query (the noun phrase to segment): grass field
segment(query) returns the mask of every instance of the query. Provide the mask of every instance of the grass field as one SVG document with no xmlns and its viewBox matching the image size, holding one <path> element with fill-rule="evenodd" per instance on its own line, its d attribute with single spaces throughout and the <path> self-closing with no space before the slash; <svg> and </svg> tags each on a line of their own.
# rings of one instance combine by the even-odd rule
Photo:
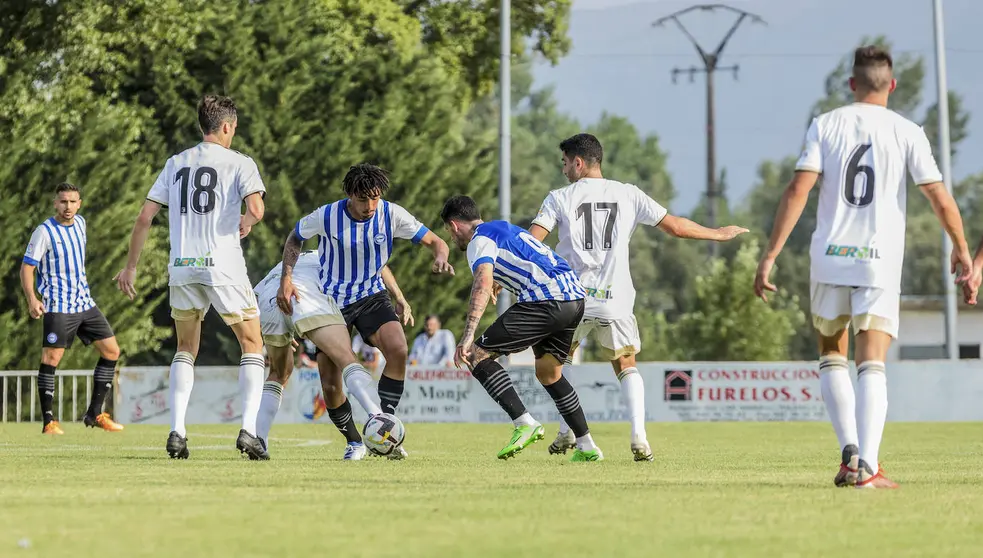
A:
<svg viewBox="0 0 983 558">
<path fill-rule="evenodd" d="M 510 434 L 506 425 L 408 425 L 408 461 L 341 462 L 343 443 L 331 426 L 275 426 L 271 462 L 248 462 L 232 449 L 238 426 L 192 427 L 189 437 L 192 454 L 189 461 L 170 461 L 163 450 L 166 427 L 132 426 L 118 435 L 67 424 L 65 437 L 42 438 L 37 425 L 0 425 L 0 557 L 262 556 L 298 557 L 333 556 L 846 556 L 983 556 L 983 424 L 888 424 L 881 459 L 889 475 L 903 486 L 897 491 L 863 491 L 833 488 L 831 481 L 838 462 L 830 426 L 819 423 L 688 423 L 649 425 L 656 462 L 632 463 L 626 441 L 627 425 L 595 425 L 594 434 L 607 459 L 601 463 L 573 464 L 545 452 L 555 428 L 547 428 L 547 438 L 508 463 L 494 458 Z"/>
</svg>

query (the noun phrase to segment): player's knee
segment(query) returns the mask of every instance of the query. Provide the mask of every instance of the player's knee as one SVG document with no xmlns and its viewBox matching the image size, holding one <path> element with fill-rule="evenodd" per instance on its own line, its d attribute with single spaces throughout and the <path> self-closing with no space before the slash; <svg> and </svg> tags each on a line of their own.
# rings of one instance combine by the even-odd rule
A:
<svg viewBox="0 0 983 558">
<path fill-rule="evenodd" d="M 115 361 L 119 360 L 121 352 L 119 346 L 114 342 L 104 347 L 100 351 L 100 355 L 107 360 Z"/>
<path fill-rule="evenodd" d="M 56 367 L 59 365 L 64 353 L 63 349 L 52 350 L 48 349 L 44 349 L 42 352 L 41 362 L 43 365 Z"/>
<path fill-rule="evenodd" d="M 403 343 L 394 343 L 386 347 L 386 350 L 383 351 L 383 355 L 386 359 L 387 362 L 400 363 L 405 364 L 408 358 L 408 349 L 407 345 L 404 341 Z"/>
<path fill-rule="evenodd" d="M 268 381 L 275 381 L 283 386 L 287 383 L 292 373 L 292 366 L 288 367 L 275 367 L 271 366 L 268 378 Z"/>
</svg>

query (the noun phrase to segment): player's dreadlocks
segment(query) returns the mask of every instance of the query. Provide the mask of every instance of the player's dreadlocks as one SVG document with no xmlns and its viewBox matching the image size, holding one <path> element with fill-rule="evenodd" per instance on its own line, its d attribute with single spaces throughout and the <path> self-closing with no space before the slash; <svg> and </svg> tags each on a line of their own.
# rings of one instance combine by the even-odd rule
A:
<svg viewBox="0 0 983 558">
<path fill-rule="evenodd" d="M 363 163 L 351 166 L 343 181 L 343 189 L 347 197 L 372 197 L 376 195 L 381 196 L 387 192 L 390 184 L 388 174 L 384 169 L 370 164 Z"/>
</svg>

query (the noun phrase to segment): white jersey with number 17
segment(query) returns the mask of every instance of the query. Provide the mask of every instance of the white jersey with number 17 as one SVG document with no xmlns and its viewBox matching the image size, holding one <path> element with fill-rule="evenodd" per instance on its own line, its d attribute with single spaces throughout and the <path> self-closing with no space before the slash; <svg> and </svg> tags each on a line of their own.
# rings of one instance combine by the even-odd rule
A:
<svg viewBox="0 0 983 558">
<path fill-rule="evenodd" d="M 632 316 L 636 292 L 632 282 L 629 263 L 629 244 L 632 233 L 637 224 L 658 225 L 667 214 L 667 210 L 635 186 L 601 178 L 584 178 L 568 186 L 551 192 L 544 201 L 538 215 L 532 223 L 551 231 L 558 226 L 559 241 L 556 252 L 569 263 L 587 293 L 584 316 L 616 320 Z"/>
<path fill-rule="evenodd" d="M 147 199 L 168 207 L 170 244 L 169 285 L 199 284 L 216 286 L 231 285 L 250 286 L 239 238 L 239 227 L 243 200 L 249 195 L 266 192 L 257 167 L 252 159 L 238 152 L 210 142 L 203 142 L 170 158 L 148 194 Z"/>
<path fill-rule="evenodd" d="M 855 103 L 821 115 L 813 120 L 807 133 L 804 150 L 795 169 L 822 173 L 816 229 L 811 242 L 811 282 L 835 285 L 877 288 L 900 293 L 906 223 L 906 170 L 918 186 L 943 181 L 926 136 L 921 127 L 883 106 L 863 103 Z"/>
</svg>

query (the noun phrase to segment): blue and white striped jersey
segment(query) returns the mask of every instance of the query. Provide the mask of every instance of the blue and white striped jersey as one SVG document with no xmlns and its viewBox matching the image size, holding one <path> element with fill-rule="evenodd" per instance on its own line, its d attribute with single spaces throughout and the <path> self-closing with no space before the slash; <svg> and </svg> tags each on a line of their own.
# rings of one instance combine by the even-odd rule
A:
<svg viewBox="0 0 983 558">
<path fill-rule="evenodd" d="M 87 236 L 85 219 L 76 214 L 73 224 L 68 226 L 62 225 L 53 217 L 45 221 L 34 230 L 22 261 L 37 268 L 37 281 L 45 311 L 51 313 L 80 313 L 95 307 L 95 302 L 91 295 L 85 271 L 86 243 Z"/>
<path fill-rule="evenodd" d="M 318 251 L 321 265 L 320 276 L 322 292 L 333 297 L 338 305 L 343 308 L 361 299 L 385 290 L 380 273 L 392 254 L 394 238 L 408 239 L 415 243 L 419 243 L 429 230 L 403 208 L 398 205 L 382 200 L 372 218 L 362 221 L 353 219 L 346 210 L 348 200 L 344 199 L 321 207 L 299 221 L 295 228 L 295 235 L 303 241 L 318 236 Z"/>
<path fill-rule="evenodd" d="M 554 300 L 566 301 L 584 299 L 586 294 L 578 278 L 566 261 L 525 230 L 505 221 L 491 221 L 478 225 L 468 247 L 467 254 L 472 274 L 482 264 L 493 264 L 494 280 L 515 295 L 519 302 Z"/>
</svg>

